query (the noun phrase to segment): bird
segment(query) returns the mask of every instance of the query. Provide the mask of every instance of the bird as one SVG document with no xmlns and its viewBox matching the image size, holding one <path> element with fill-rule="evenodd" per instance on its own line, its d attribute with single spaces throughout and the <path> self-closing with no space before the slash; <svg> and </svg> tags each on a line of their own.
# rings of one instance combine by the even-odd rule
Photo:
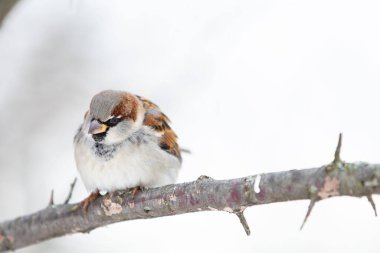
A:
<svg viewBox="0 0 380 253">
<path fill-rule="evenodd" d="M 82 207 L 86 212 L 89 205 L 100 196 L 100 192 L 111 192 L 123 190 L 132 190 L 132 197 L 141 189 L 161 186 L 175 183 L 182 163 L 181 152 L 177 140 L 177 136 L 170 126 L 170 120 L 157 105 L 145 98 L 125 91 L 111 90 L 105 90 L 94 95 L 86 112 L 83 121 L 74 137 L 74 148 L 76 167 L 85 186 L 90 195 L 82 201 Z"/>
</svg>

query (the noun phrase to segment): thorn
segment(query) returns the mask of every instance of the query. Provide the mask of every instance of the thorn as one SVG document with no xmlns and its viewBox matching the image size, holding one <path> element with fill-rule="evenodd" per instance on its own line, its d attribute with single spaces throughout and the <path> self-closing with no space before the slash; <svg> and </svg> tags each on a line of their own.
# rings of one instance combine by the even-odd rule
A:
<svg viewBox="0 0 380 253">
<path fill-rule="evenodd" d="M 250 229 L 248 224 L 243 213 L 243 211 L 237 211 L 239 212 L 235 212 L 235 213 L 238 217 L 247 235 L 248 236 L 249 236 L 251 232 L 250 233 Z"/>
<path fill-rule="evenodd" d="M 335 155 L 333 163 L 337 163 L 341 161 L 340 156 L 341 149 L 342 143 L 342 133 L 340 133 L 339 136 L 338 144 L 336 148 Z"/>
<path fill-rule="evenodd" d="M 376 217 L 377 217 L 377 212 L 375 203 L 372 197 L 372 195 L 367 195 L 367 198 L 373 209 Z"/>
<path fill-rule="evenodd" d="M 49 200 L 48 207 L 51 206 L 55 205 L 54 204 L 54 191 L 52 188 Z"/>
<path fill-rule="evenodd" d="M 303 222 L 300 228 L 300 230 L 302 230 L 308 218 L 309 217 L 314 206 L 317 201 L 317 198 L 315 197 L 313 197 L 310 202 L 309 207 L 308 205 L 308 210 L 305 217 Z"/>
<path fill-rule="evenodd" d="M 69 193 L 65 201 L 64 200 L 64 204 L 68 204 L 72 196 L 73 190 L 75 186 L 77 179 L 76 177 L 75 177 L 73 182 L 70 184 L 70 188 Z"/>
<path fill-rule="evenodd" d="M 202 175 L 198 177 L 196 181 L 199 182 L 199 181 L 208 180 L 214 180 L 214 179 L 206 175 Z"/>
</svg>

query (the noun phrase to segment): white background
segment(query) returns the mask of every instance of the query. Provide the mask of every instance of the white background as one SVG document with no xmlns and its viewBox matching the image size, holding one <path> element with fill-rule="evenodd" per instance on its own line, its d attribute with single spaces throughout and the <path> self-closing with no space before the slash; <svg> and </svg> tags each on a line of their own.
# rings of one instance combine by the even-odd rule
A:
<svg viewBox="0 0 380 253">
<path fill-rule="evenodd" d="M 23 0 L 11 13 L 0 30 L 0 216 L 2 220 L 36 211 L 46 206 L 50 190 L 54 188 L 57 202 L 64 200 L 70 183 L 77 174 L 74 163 L 72 139 L 92 96 L 102 89 L 120 89 L 142 95 L 155 101 L 171 119 L 182 146 L 191 150 L 192 155 L 185 155 L 179 182 L 191 181 L 203 174 L 219 179 L 232 178 L 266 172 L 315 167 L 332 161 L 339 131 L 344 133 L 342 157 L 348 161 L 379 162 L 380 124 L 379 112 L 380 54 L 380 3 L 376 1 L 304 1 L 259 1 L 163 0 L 159 1 L 43 0 Z M 236 216 L 222 212 L 199 213 L 148 220 L 124 222 L 97 229 L 89 234 L 78 234 L 52 240 L 24 249 L 19 252 L 153 252 L 280 252 L 378 252 L 380 225 L 366 199 L 336 198 L 317 203 L 303 231 L 298 230 L 308 206 L 307 200 L 253 207 L 245 210 L 253 235 L 247 238 Z M 74 192 L 73 201 L 79 201 L 88 196 L 80 180 Z"/>
</svg>

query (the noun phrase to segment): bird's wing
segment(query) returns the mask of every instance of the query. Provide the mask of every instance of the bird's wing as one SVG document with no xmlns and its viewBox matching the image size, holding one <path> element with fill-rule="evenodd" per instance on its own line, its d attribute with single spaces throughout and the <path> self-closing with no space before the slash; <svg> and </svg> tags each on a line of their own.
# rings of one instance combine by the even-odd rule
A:
<svg viewBox="0 0 380 253">
<path fill-rule="evenodd" d="M 178 158 L 182 162 L 179 145 L 177 143 L 177 136 L 174 132 L 169 125 L 170 121 L 168 117 L 163 113 L 157 105 L 147 99 L 137 96 L 143 104 L 143 106 L 146 111 L 144 119 L 143 124 L 152 128 L 160 137 L 160 145 L 161 149 L 162 149 Z"/>
</svg>

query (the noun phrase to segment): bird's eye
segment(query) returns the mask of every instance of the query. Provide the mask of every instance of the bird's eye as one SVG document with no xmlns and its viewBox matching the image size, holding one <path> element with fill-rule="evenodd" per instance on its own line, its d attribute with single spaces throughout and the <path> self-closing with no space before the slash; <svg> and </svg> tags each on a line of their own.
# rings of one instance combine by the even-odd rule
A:
<svg viewBox="0 0 380 253">
<path fill-rule="evenodd" d="M 121 121 L 122 121 L 122 118 L 113 117 L 111 118 L 105 122 L 106 125 L 112 127 L 116 125 Z"/>
</svg>

